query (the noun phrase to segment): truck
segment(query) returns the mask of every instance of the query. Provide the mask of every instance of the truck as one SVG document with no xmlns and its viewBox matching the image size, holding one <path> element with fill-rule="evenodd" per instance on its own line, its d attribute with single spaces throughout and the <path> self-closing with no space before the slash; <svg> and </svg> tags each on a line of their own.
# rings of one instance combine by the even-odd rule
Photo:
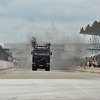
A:
<svg viewBox="0 0 100 100">
<path fill-rule="evenodd" d="M 50 71 L 50 55 L 52 55 L 52 52 L 50 52 L 50 46 L 36 46 L 38 45 L 34 46 L 34 50 L 31 52 L 32 56 L 32 71 L 37 71 L 38 67 L 40 69 L 45 69 L 45 71 Z"/>
<path fill-rule="evenodd" d="M 20 67 L 21 66 L 21 62 L 20 58 L 13 58 L 13 63 L 15 66 L 19 66 Z"/>
</svg>

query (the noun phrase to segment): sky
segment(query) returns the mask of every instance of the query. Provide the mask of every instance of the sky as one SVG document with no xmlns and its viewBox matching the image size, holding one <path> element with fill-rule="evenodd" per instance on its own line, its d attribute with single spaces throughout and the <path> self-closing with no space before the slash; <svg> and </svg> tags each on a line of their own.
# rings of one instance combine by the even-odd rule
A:
<svg viewBox="0 0 100 100">
<path fill-rule="evenodd" d="M 86 27 L 88 23 L 89 24 L 92 24 L 95 20 L 99 20 L 100 18 L 100 14 L 99 10 L 100 8 L 99 3 L 100 5 L 100 0 L 57 0 L 0 0 L 0 43 L 12 43 L 25 42 L 29 40 L 32 36 L 36 37 L 39 40 L 52 40 L 50 41 L 57 40 L 65 40 L 69 39 L 71 40 L 79 38 L 82 39 L 88 39 L 92 37 L 90 36 L 79 35 L 79 29 L 82 27 Z"/>
</svg>

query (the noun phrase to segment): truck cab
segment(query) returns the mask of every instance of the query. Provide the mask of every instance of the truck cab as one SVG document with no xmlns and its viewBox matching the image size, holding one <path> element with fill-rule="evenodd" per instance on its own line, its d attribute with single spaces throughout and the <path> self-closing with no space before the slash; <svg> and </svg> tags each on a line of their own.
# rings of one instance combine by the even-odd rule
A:
<svg viewBox="0 0 100 100">
<path fill-rule="evenodd" d="M 52 52 L 50 52 L 50 46 L 34 46 L 34 50 L 31 52 L 32 56 L 32 69 L 33 71 L 39 69 L 37 68 L 41 69 L 45 69 L 45 71 L 50 71 L 50 55 L 52 55 Z"/>
</svg>

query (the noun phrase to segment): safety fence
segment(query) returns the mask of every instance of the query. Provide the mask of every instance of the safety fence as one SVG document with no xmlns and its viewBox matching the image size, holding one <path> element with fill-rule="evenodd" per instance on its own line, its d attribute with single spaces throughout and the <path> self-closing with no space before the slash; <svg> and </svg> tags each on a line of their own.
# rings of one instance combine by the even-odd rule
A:
<svg viewBox="0 0 100 100">
<path fill-rule="evenodd" d="M 93 43 L 93 41 L 91 40 L 53 40 L 49 41 L 37 41 L 40 43 Z M 27 42 L 18 42 L 15 44 L 30 44 Z"/>
</svg>

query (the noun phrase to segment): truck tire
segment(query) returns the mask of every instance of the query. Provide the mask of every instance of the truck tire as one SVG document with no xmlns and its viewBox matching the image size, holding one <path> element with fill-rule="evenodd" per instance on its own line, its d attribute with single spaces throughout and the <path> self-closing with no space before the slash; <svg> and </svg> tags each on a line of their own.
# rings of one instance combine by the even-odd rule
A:
<svg viewBox="0 0 100 100">
<path fill-rule="evenodd" d="M 35 69 L 32 65 L 32 69 L 34 72 Z"/>
<path fill-rule="evenodd" d="M 37 71 L 37 67 L 32 66 L 32 70 L 34 71 Z"/>
<path fill-rule="evenodd" d="M 35 71 L 37 71 L 37 67 L 35 67 Z"/>
<path fill-rule="evenodd" d="M 47 67 L 46 69 L 45 67 L 45 71 L 50 71 L 50 67 Z"/>
<path fill-rule="evenodd" d="M 47 71 L 47 68 L 45 68 L 45 71 Z"/>
<path fill-rule="evenodd" d="M 48 67 L 48 71 L 50 71 L 50 67 Z"/>
</svg>

